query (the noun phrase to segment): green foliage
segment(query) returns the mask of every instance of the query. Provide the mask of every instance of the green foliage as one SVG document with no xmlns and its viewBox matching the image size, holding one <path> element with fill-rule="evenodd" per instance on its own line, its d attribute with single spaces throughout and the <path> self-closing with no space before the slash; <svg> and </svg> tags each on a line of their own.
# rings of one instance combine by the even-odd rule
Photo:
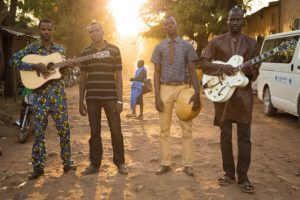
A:
<svg viewBox="0 0 300 200">
<path fill-rule="evenodd" d="M 21 12 L 18 13 L 17 20 L 18 18 L 17 25 L 21 28 L 33 28 L 37 29 L 37 24 L 40 19 L 50 19 L 54 24 L 55 29 L 54 34 L 55 41 L 64 45 L 67 50 L 68 56 L 78 55 L 83 47 L 88 45 L 90 42 L 86 27 L 92 20 L 95 20 L 102 24 L 106 34 L 106 38 L 110 39 L 115 29 L 112 15 L 106 10 L 108 0 L 88 0 L 90 1 L 82 0 L 24 0 L 22 1 L 18 1 L 18 8 Z M 35 26 L 32 26 L 33 22 L 35 22 Z"/>
<path fill-rule="evenodd" d="M 242 1 L 244 0 L 227 0 L 223 1 L 217 0 L 159 0 L 161 1 L 153 0 L 149 0 L 144 6 L 141 15 L 146 23 L 149 27 L 149 29 L 143 33 L 143 36 L 162 39 L 161 38 L 165 37 L 161 22 L 163 16 L 174 16 L 177 22 L 179 35 L 187 37 L 192 41 L 196 42 L 197 46 L 197 51 L 199 55 L 207 43 L 210 36 L 219 34 L 227 31 L 227 12 L 233 7 L 237 5 L 245 9 L 250 0 Z"/>
</svg>

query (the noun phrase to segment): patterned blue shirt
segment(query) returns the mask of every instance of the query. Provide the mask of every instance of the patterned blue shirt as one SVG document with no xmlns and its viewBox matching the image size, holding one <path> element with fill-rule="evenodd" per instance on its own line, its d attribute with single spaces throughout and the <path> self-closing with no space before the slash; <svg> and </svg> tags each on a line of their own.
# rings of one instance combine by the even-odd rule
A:
<svg viewBox="0 0 300 200">
<path fill-rule="evenodd" d="M 160 81 L 163 82 L 187 82 L 189 79 L 188 67 L 187 65 L 189 61 L 194 61 L 198 59 L 198 55 L 193 47 L 189 42 L 184 40 L 178 36 L 174 39 L 174 45 L 173 64 L 168 64 L 169 56 L 169 44 L 173 41 L 169 38 L 167 38 L 157 45 L 154 50 L 151 58 L 151 62 L 155 64 L 160 64 L 161 68 Z"/>
<path fill-rule="evenodd" d="M 41 41 L 37 41 L 35 42 L 30 44 L 23 49 L 16 53 L 10 58 L 9 63 L 12 67 L 16 67 L 20 70 L 32 70 L 32 68 L 33 64 L 26 63 L 21 60 L 23 57 L 29 54 L 46 55 L 52 54 L 53 53 L 58 52 L 64 56 L 65 56 L 65 51 L 63 47 L 55 43 L 52 43 L 52 46 L 48 49 L 44 47 Z M 60 79 L 56 80 L 50 81 L 46 83 L 41 87 L 35 90 L 35 92 L 39 92 L 46 93 L 49 89 L 51 90 L 55 88 L 64 88 L 63 82 Z"/>
<path fill-rule="evenodd" d="M 34 64 L 30 64 L 22 62 L 21 59 L 25 56 L 29 54 L 46 55 L 48 55 L 52 53 L 58 52 L 64 56 L 65 56 L 65 51 L 63 47 L 55 43 L 52 43 L 52 46 L 48 49 L 43 46 L 41 41 L 38 41 L 31 44 L 30 44 L 23 49 L 16 53 L 10 58 L 9 63 L 10 65 L 14 67 L 18 67 L 19 70 L 32 70 L 32 65 Z"/>
</svg>

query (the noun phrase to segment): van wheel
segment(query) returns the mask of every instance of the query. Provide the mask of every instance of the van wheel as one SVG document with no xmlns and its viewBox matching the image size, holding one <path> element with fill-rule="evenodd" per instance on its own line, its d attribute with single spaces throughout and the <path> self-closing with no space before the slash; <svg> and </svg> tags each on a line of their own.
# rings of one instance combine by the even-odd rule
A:
<svg viewBox="0 0 300 200">
<path fill-rule="evenodd" d="M 271 116 L 275 115 L 277 111 L 277 109 L 273 107 L 273 105 L 271 101 L 271 95 L 270 90 L 267 86 L 267 88 L 265 88 L 263 96 L 264 112 L 266 115 Z"/>
</svg>

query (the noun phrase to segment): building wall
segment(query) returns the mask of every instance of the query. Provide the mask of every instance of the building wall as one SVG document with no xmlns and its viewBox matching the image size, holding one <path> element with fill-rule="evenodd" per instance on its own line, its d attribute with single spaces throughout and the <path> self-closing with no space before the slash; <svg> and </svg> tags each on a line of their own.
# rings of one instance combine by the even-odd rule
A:
<svg viewBox="0 0 300 200">
<path fill-rule="evenodd" d="M 259 36 L 264 37 L 271 34 L 280 32 L 279 21 L 279 3 L 266 7 L 249 16 L 246 17 L 246 22 L 243 31 L 249 35 L 254 38 L 256 38 Z"/>
<path fill-rule="evenodd" d="M 281 32 L 285 32 L 293 30 L 291 26 L 291 22 L 298 19 L 299 26 L 295 28 L 300 30 L 300 11 L 299 0 L 280 0 L 277 2 L 271 2 L 268 7 L 263 8 L 255 13 L 251 15 L 246 17 L 246 22 L 243 31 L 248 34 L 254 38 L 260 36 L 264 37 L 268 35 Z"/>
<path fill-rule="evenodd" d="M 298 0 L 282 0 L 280 1 L 281 11 L 281 17 L 280 21 L 281 25 L 281 32 L 285 32 L 290 31 L 292 30 L 290 25 L 292 20 L 299 19 L 300 21 L 300 4 L 299 6 L 300 1 Z M 299 27 L 298 28 L 299 30 Z"/>
</svg>

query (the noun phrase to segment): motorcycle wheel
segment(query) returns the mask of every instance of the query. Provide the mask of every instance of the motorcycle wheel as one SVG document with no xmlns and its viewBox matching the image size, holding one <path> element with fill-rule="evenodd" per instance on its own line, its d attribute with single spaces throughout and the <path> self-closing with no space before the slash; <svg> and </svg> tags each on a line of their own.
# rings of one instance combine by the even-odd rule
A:
<svg viewBox="0 0 300 200">
<path fill-rule="evenodd" d="M 20 130 L 18 139 L 20 143 L 25 143 L 30 133 L 31 134 L 33 131 L 33 125 L 34 127 L 33 119 L 33 115 L 31 115 L 26 119 L 24 128 L 20 128 L 22 129 Z"/>
</svg>

